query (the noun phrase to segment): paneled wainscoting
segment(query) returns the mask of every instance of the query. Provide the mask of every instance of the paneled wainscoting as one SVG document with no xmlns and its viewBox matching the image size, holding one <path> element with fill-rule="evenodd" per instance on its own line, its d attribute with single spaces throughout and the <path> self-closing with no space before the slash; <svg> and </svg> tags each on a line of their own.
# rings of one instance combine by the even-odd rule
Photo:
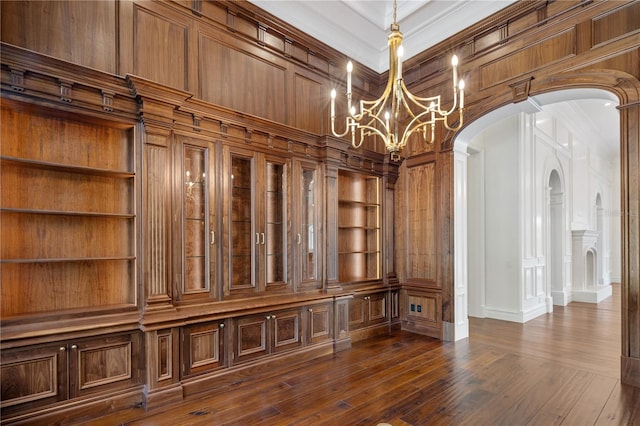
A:
<svg viewBox="0 0 640 426">
<path fill-rule="evenodd" d="M 144 413 L 141 409 L 133 409 L 98 420 L 94 424 L 107 425 L 329 425 L 437 425 L 640 425 L 640 389 L 621 385 L 619 378 L 620 336 L 620 285 L 614 285 L 614 295 L 599 304 L 572 303 L 566 307 L 555 307 L 554 312 L 523 324 L 490 320 L 471 319 L 470 339 L 454 343 L 447 343 L 423 336 L 401 332 L 356 343 L 351 350 L 259 374 L 250 375 L 216 394 L 192 399 L 178 406 L 167 407 L 163 412 Z"/>
</svg>

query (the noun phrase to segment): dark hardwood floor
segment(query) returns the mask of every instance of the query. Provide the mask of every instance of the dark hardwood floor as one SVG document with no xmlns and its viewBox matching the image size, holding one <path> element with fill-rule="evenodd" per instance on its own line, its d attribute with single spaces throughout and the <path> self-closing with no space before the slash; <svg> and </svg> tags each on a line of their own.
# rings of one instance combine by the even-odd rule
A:
<svg viewBox="0 0 640 426">
<path fill-rule="evenodd" d="M 350 350 L 301 364 L 275 368 L 232 385 L 217 394 L 190 400 L 161 412 L 145 413 L 139 409 L 133 409 L 96 420 L 97 425 L 337 425 L 376 425 L 383 422 L 394 425 L 640 425 L 640 389 L 621 385 L 619 378 L 620 336 L 620 289 L 616 284 L 613 296 L 597 305 L 574 303 L 524 324 L 518 324 L 486 319 L 471 319 L 469 339 L 451 343 L 402 332 L 357 343 Z"/>
</svg>

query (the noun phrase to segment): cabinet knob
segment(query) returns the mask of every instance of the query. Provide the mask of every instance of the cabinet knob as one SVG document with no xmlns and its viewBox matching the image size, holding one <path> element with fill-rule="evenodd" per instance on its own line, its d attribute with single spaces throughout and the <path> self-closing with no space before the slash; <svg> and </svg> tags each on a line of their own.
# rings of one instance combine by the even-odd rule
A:
<svg viewBox="0 0 640 426">
<path fill-rule="evenodd" d="M 266 318 L 268 320 L 272 319 L 271 318 L 271 315 L 267 315 Z"/>
<path fill-rule="evenodd" d="M 77 345 L 73 344 L 71 347 L 71 349 L 75 349 L 73 350 L 77 349 Z"/>
<path fill-rule="evenodd" d="M 224 328 L 225 326 L 224 322 L 223 324 L 222 322 L 220 325 L 219 323 L 219 328 Z"/>
<path fill-rule="evenodd" d="M 66 351 L 66 348 L 63 346 L 62 345 L 59 349 L 60 352 L 62 352 Z"/>
<path fill-rule="evenodd" d="M 271 315 L 272 319 L 276 319 L 276 315 L 272 315 L 272 317 Z"/>
<path fill-rule="evenodd" d="M 312 313 L 313 311 L 312 307 L 311 309 L 310 307 L 309 312 Z"/>
</svg>

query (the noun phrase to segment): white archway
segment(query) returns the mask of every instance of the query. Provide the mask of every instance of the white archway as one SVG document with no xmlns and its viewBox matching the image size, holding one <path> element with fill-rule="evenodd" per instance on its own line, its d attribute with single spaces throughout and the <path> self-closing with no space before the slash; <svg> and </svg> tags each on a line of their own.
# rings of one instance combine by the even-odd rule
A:
<svg viewBox="0 0 640 426">
<path fill-rule="evenodd" d="M 508 288 L 493 290 L 489 287 L 496 281 L 486 276 L 497 262 L 488 265 L 487 258 L 491 256 L 490 249 L 495 227 L 489 231 L 488 218 L 495 214 L 496 207 L 487 203 L 485 192 L 495 184 L 495 180 L 488 181 L 485 175 L 486 169 L 498 166 L 490 162 L 482 146 L 478 146 L 477 139 L 486 129 L 503 120 L 519 115 L 518 130 L 525 139 L 520 145 L 537 143 L 540 136 L 529 131 L 529 126 L 546 126 L 530 118 L 548 105 L 567 102 L 571 104 L 567 116 L 572 117 L 577 101 L 600 100 L 617 104 L 617 98 L 608 91 L 593 89 L 570 89 L 540 95 L 490 112 L 472 123 L 460 132 L 454 142 L 454 153 L 456 164 L 454 175 L 456 194 L 467 194 L 464 200 L 455 199 L 455 247 L 456 329 L 460 325 L 459 312 L 471 316 L 496 318 L 522 322 L 552 310 L 552 304 L 564 305 L 571 301 L 572 259 L 571 230 L 575 225 L 576 212 L 569 211 L 571 187 L 580 184 L 580 180 L 562 173 L 566 160 L 562 157 L 577 142 L 570 139 L 560 141 L 554 149 L 559 165 L 552 165 L 545 177 L 539 180 L 544 189 L 532 187 L 526 190 L 541 191 L 541 196 L 528 203 L 515 202 L 519 209 L 533 206 L 547 211 L 542 214 L 535 213 L 519 223 L 520 229 L 530 227 L 525 233 L 541 235 L 531 247 L 517 248 L 519 258 L 504 260 L 503 267 L 518 269 L 514 277 L 523 277 L 517 292 Z M 510 292 L 518 295 L 518 301 L 502 306 L 492 306 L 500 303 L 495 294 L 503 295 Z M 618 129 L 619 118 L 614 117 L 606 128 Z M 467 337 L 465 333 L 455 333 L 456 339 Z M 463 163 L 467 172 L 457 172 Z M 550 131 L 556 132 L 554 125 L 548 124 Z M 460 207 L 465 207 L 464 214 L 458 214 Z M 612 135 L 619 143 L 620 134 Z M 467 301 L 467 306 L 461 307 L 462 300 Z M 508 202 L 501 207 L 512 207 Z M 587 208 L 585 216 L 590 216 Z"/>
</svg>

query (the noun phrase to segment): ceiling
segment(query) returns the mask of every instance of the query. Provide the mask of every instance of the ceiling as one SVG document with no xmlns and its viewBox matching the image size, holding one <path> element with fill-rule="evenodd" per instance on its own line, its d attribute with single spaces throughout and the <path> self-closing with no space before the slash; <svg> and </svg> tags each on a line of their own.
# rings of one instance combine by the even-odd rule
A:
<svg viewBox="0 0 640 426">
<path fill-rule="evenodd" d="M 388 59 L 387 38 L 393 18 L 393 0 L 250 0 L 250 2 L 369 68 L 381 73 L 388 69 Z M 404 36 L 405 58 L 409 58 L 421 52 L 515 2 L 511 0 L 397 0 L 397 21 Z M 610 156 L 619 156 L 619 116 L 615 106 L 619 101 L 611 94 L 601 90 L 585 90 L 573 89 L 537 97 L 529 102 L 511 105 L 486 115 L 472 124 L 466 131 L 478 130 L 498 117 L 517 113 L 521 111 L 534 112 L 536 108 L 553 104 L 556 111 L 565 111 L 564 116 L 579 123 L 576 128 L 594 143 L 601 146 L 601 153 Z"/>
<path fill-rule="evenodd" d="M 249 0 L 254 4 L 358 62 L 380 73 L 388 69 L 387 37 L 390 32 L 390 26 L 393 21 L 393 0 Z M 513 0 L 397 0 L 397 20 L 404 37 L 405 58 L 409 58 L 440 42 L 511 4 Z"/>
</svg>

